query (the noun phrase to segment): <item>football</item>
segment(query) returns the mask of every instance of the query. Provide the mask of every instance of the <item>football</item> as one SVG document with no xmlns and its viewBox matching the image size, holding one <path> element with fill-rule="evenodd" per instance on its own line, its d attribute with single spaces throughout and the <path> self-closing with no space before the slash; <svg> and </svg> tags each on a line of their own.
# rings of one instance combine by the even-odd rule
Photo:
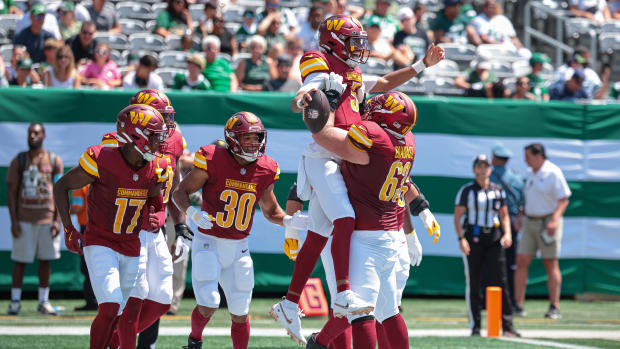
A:
<svg viewBox="0 0 620 349">
<path fill-rule="evenodd" d="M 312 100 L 308 104 L 308 105 L 303 111 L 303 119 L 306 126 L 312 133 L 316 133 L 322 130 L 329 118 L 330 108 L 328 100 L 324 92 L 320 90 L 315 90 L 310 93 Z"/>
</svg>

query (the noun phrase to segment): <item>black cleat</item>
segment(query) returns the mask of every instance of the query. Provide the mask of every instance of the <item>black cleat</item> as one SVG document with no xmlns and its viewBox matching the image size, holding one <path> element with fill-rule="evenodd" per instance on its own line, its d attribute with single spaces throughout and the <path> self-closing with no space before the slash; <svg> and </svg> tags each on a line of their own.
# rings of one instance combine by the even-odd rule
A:
<svg viewBox="0 0 620 349">
<path fill-rule="evenodd" d="M 554 320 L 558 320 L 562 317 L 559 309 L 552 305 L 550 305 L 549 309 L 545 315 L 543 316 L 546 318 L 552 319 Z"/>
<path fill-rule="evenodd" d="M 316 338 L 318 334 L 319 333 L 314 333 L 307 339 L 306 349 L 327 349 L 327 346 L 324 346 L 316 342 Z"/>
<path fill-rule="evenodd" d="M 195 340 L 190 337 L 188 337 L 188 345 L 183 347 L 183 349 L 202 349 L 202 341 L 200 340 Z"/>
<path fill-rule="evenodd" d="M 512 328 L 508 330 L 504 330 L 502 335 L 505 337 L 513 337 L 511 338 L 517 337 L 521 337 L 521 334 L 518 332 L 513 328 Z"/>
<path fill-rule="evenodd" d="M 477 337 L 481 336 L 480 329 L 478 328 L 473 328 L 472 331 L 471 336 L 473 337 Z"/>
</svg>

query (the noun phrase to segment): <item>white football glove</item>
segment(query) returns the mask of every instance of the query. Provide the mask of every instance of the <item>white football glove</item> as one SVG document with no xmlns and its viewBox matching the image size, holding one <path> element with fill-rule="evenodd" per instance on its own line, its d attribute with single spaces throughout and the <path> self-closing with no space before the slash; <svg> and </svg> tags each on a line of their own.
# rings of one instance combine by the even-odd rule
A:
<svg viewBox="0 0 620 349">
<path fill-rule="evenodd" d="M 328 77 L 325 78 L 324 83 L 325 88 L 324 89 L 325 92 L 332 90 L 336 91 L 340 95 L 342 95 L 346 89 L 347 85 L 343 83 L 343 77 L 333 72 L 331 72 Z"/>
<path fill-rule="evenodd" d="M 199 227 L 203 229 L 210 229 L 213 227 L 212 218 L 207 212 L 203 211 L 198 211 L 194 206 L 189 206 L 186 211 L 186 215 Z"/>
<path fill-rule="evenodd" d="M 425 209 L 418 214 L 420 218 L 424 224 L 430 236 L 434 237 L 433 238 L 433 243 L 436 243 L 440 237 L 440 227 L 434 216 L 429 209 Z"/>
<path fill-rule="evenodd" d="M 285 253 L 291 260 L 295 261 L 303 243 L 300 237 L 299 233 L 296 229 L 287 227 L 285 230 L 285 239 L 283 247 Z"/>
<path fill-rule="evenodd" d="M 411 266 L 419 266 L 421 262 L 422 258 L 422 247 L 418 239 L 417 235 L 414 230 L 411 234 L 406 234 L 406 238 L 408 247 L 408 251 L 410 259 Z"/>
<path fill-rule="evenodd" d="M 177 258 L 172 262 L 177 263 L 181 262 L 187 258 L 190 247 L 182 236 L 178 236 L 175 242 L 175 248 L 174 255 L 173 257 L 177 256 L 179 257 L 175 257 Z"/>
<path fill-rule="evenodd" d="M 308 216 L 301 213 L 301 211 L 296 211 L 293 216 L 287 215 L 283 218 L 283 225 L 287 228 L 293 228 L 293 229 L 306 231 L 308 228 Z"/>
</svg>

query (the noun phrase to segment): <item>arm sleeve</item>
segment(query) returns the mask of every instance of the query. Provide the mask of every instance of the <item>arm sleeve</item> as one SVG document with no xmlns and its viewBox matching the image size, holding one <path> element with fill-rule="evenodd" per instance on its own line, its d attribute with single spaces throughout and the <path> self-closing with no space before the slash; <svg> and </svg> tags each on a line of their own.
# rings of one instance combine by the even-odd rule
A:
<svg viewBox="0 0 620 349">
<path fill-rule="evenodd" d="M 201 148 L 195 153 L 193 163 L 194 167 L 198 168 L 202 170 L 207 171 L 207 166 L 206 153 L 205 149 Z"/>
<path fill-rule="evenodd" d="M 356 149 L 360 151 L 366 152 L 372 148 L 373 142 L 369 136 L 368 131 L 364 125 L 359 124 L 351 125 L 347 134 L 347 139 L 352 146 Z"/>
<path fill-rule="evenodd" d="M 97 158 L 99 154 L 99 150 L 96 146 L 92 146 L 87 149 L 82 155 L 79 159 L 78 163 L 81 168 L 88 174 L 93 177 L 99 178 L 98 166 L 97 162 Z"/>
<path fill-rule="evenodd" d="M 411 214 L 415 216 L 418 216 L 420 212 L 426 209 L 430 208 L 429 202 L 428 202 L 418 186 L 415 183 L 411 182 L 412 186 L 413 184 L 419 193 L 419 196 L 414 199 L 409 205 Z"/>
<path fill-rule="evenodd" d="M 305 83 L 307 77 L 312 73 L 324 73 L 329 74 L 329 67 L 327 63 L 323 57 L 319 53 L 311 52 L 304 55 L 300 60 L 300 70 L 302 81 Z"/>
<path fill-rule="evenodd" d="M 119 145 L 116 135 L 113 133 L 108 133 L 104 135 L 101 142 L 101 145 L 107 147 L 118 147 Z"/>
</svg>

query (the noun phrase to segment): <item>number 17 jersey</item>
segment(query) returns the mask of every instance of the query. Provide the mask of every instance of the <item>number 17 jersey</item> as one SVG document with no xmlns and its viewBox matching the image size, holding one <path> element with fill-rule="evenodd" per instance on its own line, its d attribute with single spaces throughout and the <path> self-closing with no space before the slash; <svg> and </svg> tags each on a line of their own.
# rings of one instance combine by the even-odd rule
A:
<svg viewBox="0 0 620 349">
<path fill-rule="evenodd" d="M 201 209 L 211 215 L 213 219 L 213 227 L 209 230 L 198 228 L 199 232 L 217 237 L 238 240 L 246 238 L 249 234 L 252 226 L 255 208 L 263 193 L 267 188 L 278 180 L 280 171 L 277 162 L 267 155 L 260 156 L 256 161 L 243 166 L 237 162 L 232 154 L 225 148 L 221 148 L 214 145 L 202 146 L 195 154 L 194 161 L 195 170 L 202 170 L 208 172 L 208 179 L 202 189 L 202 197 L 203 201 Z"/>
</svg>

